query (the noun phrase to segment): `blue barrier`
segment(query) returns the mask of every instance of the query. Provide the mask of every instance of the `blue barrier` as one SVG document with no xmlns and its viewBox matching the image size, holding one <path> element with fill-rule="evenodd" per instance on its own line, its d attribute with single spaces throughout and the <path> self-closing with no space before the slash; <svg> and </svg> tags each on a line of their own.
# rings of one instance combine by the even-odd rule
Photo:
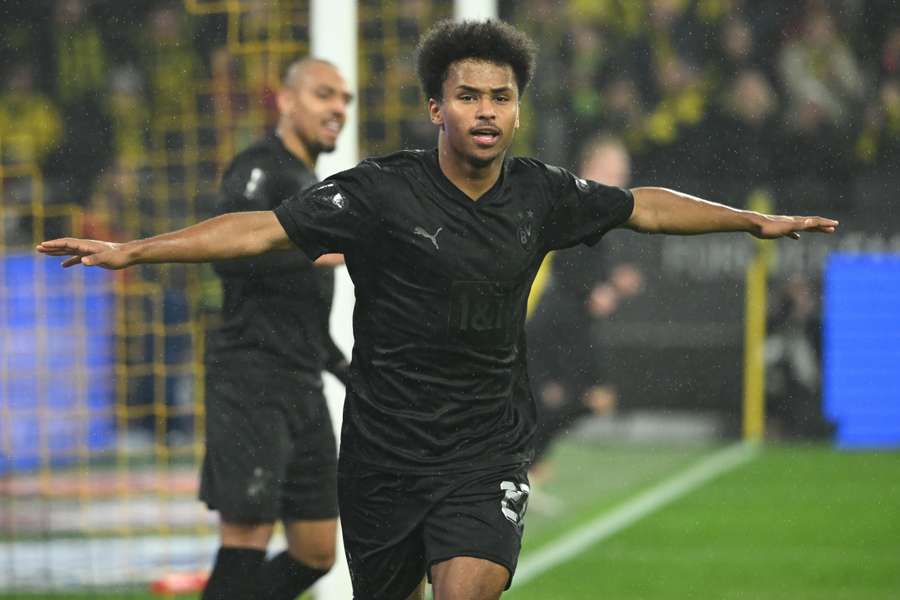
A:
<svg viewBox="0 0 900 600">
<path fill-rule="evenodd" d="M 837 425 L 836 444 L 844 448 L 900 448 L 900 329 L 900 255 L 834 254 L 828 261 L 825 269 L 823 350 L 824 354 L 823 400 L 825 414 Z"/>
<path fill-rule="evenodd" d="M 75 268 L 65 270 L 59 267 L 60 260 L 28 254 L 17 254 L 0 257 L 0 327 L 3 339 L 0 345 L 0 366 L 3 376 L 0 382 L 0 474 L 34 469 L 48 464 L 57 465 L 77 460 L 84 451 L 99 452 L 112 448 L 115 441 L 114 327 L 115 311 L 112 273 L 98 269 Z"/>
</svg>

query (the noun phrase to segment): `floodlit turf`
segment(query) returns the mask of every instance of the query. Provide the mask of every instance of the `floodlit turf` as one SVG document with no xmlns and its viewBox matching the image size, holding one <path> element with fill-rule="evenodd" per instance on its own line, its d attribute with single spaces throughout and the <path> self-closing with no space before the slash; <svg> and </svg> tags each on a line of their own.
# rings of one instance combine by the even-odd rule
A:
<svg viewBox="0 0 900 600">
<path fill-rule="evenodd" d="M 558 444 L 551 455 L 552 477 L 546 484 L 540 485 L 533 482 L 533 497 L 529 504 L 523 552 L 536 548 L 559 535 L 561 531 L 569 531 L 627 500 L 643 489 L 685 468 L 715 449 L 701 445 L 689 445 L 661 448 L 643 445 L 633 446 L 612 446 L 567 442 Z"/>
<path fill-rule="evenodd" d="M 550 570 L 503 596 L 510 600 L 653 599 L 886 600 L 900 597 L 900 453 L 838 452 L 825 447 L 768 447 L 749 463 L 723 475 L 593 547 L 574 560 Z M 557 539 L 624 503 L 717 450 L 706 447 L 661 448 L 582 445 L 570 442 L 561 444 L 554 454 L 556 478 L 538 489 L 528 515 L 523 557 L 547 547 Z M 58 595 L 0 595 L 0 599 L 141 600 L 162 599 L 137 589 L 129 592 Z M 540 496 L 552 496 L 557 502 L 541 502 Z M 176 597 L 191 600 L 194 595 Z"/>
<path fill-rule="evenodd" d="M 588 599 L 614 598 L 618 600 L 692 598 L 798 600 L 900 599 L 900 453 L 844 453 L 821 447 L 767 448 L 753 461 L 700 488 L 626 530 L 597 544 L 574 560 L 550 570 L 505 596 L 511 600 Z"/>
</svg>

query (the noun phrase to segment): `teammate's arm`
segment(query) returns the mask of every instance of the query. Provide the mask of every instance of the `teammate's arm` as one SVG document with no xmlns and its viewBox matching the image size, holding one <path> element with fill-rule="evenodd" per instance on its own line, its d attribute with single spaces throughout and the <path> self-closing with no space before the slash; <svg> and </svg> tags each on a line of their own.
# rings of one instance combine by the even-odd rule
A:
<svg viewBox="0 0 900 600">
<path fill-rule="evenodd" d="M 256 211 L 221 215 L 180 230 L 144 239 L 121 243 L 73 238 L 62 238 L 43 242 L 36 247 L 38 252 L 53 256 L 70 256 L 62 265 L 68 267 L 79 264 L 87 266 L 98 266 L 109 269 L 121 269 L 136 264 L 177 262 L 186 263 L 208 262 L 261 254 L 268 251 L 289 249 L 294 247 L 273 211 Z"/>
<path fill-rule="evenodd" d="M 623 226 L 639 232 L 690 235 L 717 232 L 747 232 L 759 238 L 768 239 L 784 237 L 799 239 L 799 232 L 807 231 L 825 233 L 834 233 L 839 221 L 813 216 L 792 216 L 770 215 L 734 208 L 663 188 L 651 187 L 639 187 L 631 190 L 634 197 L 634 209 L 631 216 Z"/>
<path fill-rule="evenodd" d="M 345 264 L 344 254 L 335 253 L 329 253 L 322 255 L 314 261 L 315 266 L 326 268 L 330 267 L 333 268 Z"/>
</svg>

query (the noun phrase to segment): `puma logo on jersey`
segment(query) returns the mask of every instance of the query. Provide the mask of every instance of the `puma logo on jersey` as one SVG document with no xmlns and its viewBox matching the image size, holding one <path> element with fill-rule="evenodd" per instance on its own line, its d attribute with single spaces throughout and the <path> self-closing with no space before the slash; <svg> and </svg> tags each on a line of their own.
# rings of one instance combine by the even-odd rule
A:
<svg viewBox="0 0 900 600">
<path fill-rule="evenodd" d="M 439 250 L 439 246 L 437 240 L 437 235 L 441 232 L 443 228 L 441 227 L 438 228 L 433 235 L 428 233 L 424 228 L 417 226 L 413 231 L 414 234 L 429 239 L 434 245 L 435 249 Z"/>
<path fill-rule="evenodd" d="M 527 509 L 528 499 L 530 491 L 529 485 L 525 483 L 517 483 L 510 481 L 501 481 L 500 488 L 504 493 L 504 497 L 501 501 L 501 511 L 505 518 L 517 527 L 521 527 L 523 518 Z"/>
</svg>

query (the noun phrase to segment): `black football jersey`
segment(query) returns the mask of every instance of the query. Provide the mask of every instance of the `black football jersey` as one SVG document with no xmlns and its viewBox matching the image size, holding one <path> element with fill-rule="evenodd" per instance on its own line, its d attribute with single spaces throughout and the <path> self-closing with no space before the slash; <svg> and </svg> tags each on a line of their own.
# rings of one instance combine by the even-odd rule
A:
<svg viewBox="0 0 900 600">
<path fill-rule="evenodd" d="M 215 366 L 234 370 L 251 381 L 256 377 L 268 377 L 276 369 L 312 386 L 321 387 L 321 371 L 328 366 L 343 361 L 343 357 L 327 332 L 333 294 L 334 276 L 332 269 L 315 267 L 302 251 L 280 251 L 257 256 L 214 263 L 214 269 L 221 278 L 223 287 L 222 324 L 208 335 L 207 360 Z M 315 173 L 286 149 L 278 136 L 270 135 L 237 155 L 224 174 L 216 210 L 217 214 L 241 211 L 271 210 L 287 198 L 318 182 Z"/>
<path fill-rule="evenodd" d="M 592 244 L 631 215 L 634 201 L 629 191 L 579 179 L 567 171 L 528 158 L 507 158 L 496 185 L 475 202 L 449 181 L 439 168 L 437 151 L 407 151 L 365 161 L 291 198 L 274 211 L 290 238 L 312 258 L 328 252 L 343 252 L 357 293 L 354 320 L 355 344 L 344 416 L 343 457 L 392 469 L 438 472 L 528 462 L 536 416 L 526 373 L 524 326 L 527 299 L 533 279 L 547 252 L 581 243 Z"/>
</svg>

